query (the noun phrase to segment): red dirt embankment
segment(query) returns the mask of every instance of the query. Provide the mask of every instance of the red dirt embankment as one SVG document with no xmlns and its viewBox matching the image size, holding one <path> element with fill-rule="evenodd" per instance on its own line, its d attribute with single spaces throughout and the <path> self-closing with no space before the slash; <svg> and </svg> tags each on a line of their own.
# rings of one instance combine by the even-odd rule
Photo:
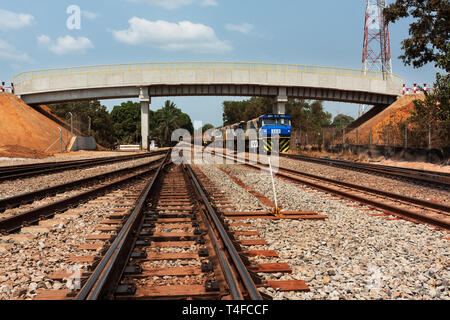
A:
<svg viewBox="0 0 450 320">
<path fill-rule="evenodd" d="M 0 96 L 0 157 L 35 158 L 43 158 L 55 153 L 59 152 L 59 138 L 60 134 L 58 127 L 62 129 L 63 145 L 63 150 L 65 150 L 72 137 L 70 131 L 38 112 L 26 104 L 21 100 L 12 94 L 2 93 Z"/>
<path fill-rule="evenodd" d="M 349 142 L 355 142 L 356 129 L 358 132 L 359 142 L 366 143 L 369 141 L 370 129 L 372 129 L 372 140 L 374 144 L 384 144 L 384 139 L 385 127 L 390 124 L 395 125 L 406 120 L 406 119 L 410 117 L 415 108 L 413 101 L 416 100 L 424 100 L 424 94 L 412 94 L 403 96 L 397 99 L 397 101 L 375 116 L 358 127 L 347 133 Z"/>
</svg>

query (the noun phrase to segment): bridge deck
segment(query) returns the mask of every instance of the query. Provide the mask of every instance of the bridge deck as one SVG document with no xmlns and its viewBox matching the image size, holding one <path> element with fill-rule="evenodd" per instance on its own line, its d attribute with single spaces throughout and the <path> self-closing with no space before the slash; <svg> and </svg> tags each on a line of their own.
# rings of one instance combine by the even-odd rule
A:
<svg viewBox="0 0 450 320">
<path fill-rule="evenodd" d="M 151 63 L 116 65 L 107 65 L 53 69 L 24 72 L 14 77 L 15 93 L 29 104 L 47 103 L 77 100 L 138 97 L 140 87 L 149 87 L 149 96 L 204 95 L 231 96 L 277 96 L 280 88 L 286 88 L 286 96 L 309 99 L 328 100 L 369 104 L 390 104 L 401 94 L 403 81 L 397 76 L 390 74 L 350 69 L 292 65 L 253 63 L 215 63 L 189 62 L 187 63 Z"/>
</svg>

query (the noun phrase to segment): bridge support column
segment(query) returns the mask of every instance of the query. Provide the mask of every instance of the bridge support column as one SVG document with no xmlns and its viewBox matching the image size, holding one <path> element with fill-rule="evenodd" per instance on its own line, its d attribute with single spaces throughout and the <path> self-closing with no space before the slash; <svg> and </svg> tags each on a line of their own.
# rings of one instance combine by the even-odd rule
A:
<svg viewBox="0 0 450 320">
<path fill-rule="evenodd" d="M 151 98 L 150 98 L 148 93 L 150 88 L 146 87 L 141 87 L 140 90 L 139 98 L 141 105 L 141 126 L 142 146 L 142 150 L 149 150 L 149 143 L 148 145 L 149 137 L 149 107 L 151 102 Z"/>
<path fill-rule="evenodd" d="M 285 114 L 285 106 L 288 101 L 288 98 L 286 93 L 286 89 L 285 87 L 281 87 L 280 86 L 278 95 L 275 99 L 275 104 L 273 109 L 273 113 L 276 114 Z"/>
</svg>

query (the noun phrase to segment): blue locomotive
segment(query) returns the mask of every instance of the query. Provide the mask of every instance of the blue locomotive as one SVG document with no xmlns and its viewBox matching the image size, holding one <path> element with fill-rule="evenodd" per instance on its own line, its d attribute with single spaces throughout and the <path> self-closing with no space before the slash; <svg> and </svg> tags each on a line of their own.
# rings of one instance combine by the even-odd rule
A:
<svg viewBox="0 0 450 320">
<path fill-rule="evenodd" d="M 227 139 L 235 139 L 240 133 L 244 132 L 246 143 L 246 149 L 251 148 L 259 147 L 262 145 L 266 151 L 271 152 L 272 150 L 272 138 L 277 137 L 279 138 L 279 152 L 286 152 L 290 150 L 291 132 L 291 116 L 286 114 L 266 114 L 247 122 L 241 122 L 230 126 L 222 127 L 221 130 L 224 138 L 231 134 L 233 136 Z M 257 137 L 253 137 L 249 135 L 250 129 L 256 130 Z M 258 142 L 256 143 L 254 139 L 257 139 Z M 240 129 L 243 131 L 238 131 Z"/>
</svg>

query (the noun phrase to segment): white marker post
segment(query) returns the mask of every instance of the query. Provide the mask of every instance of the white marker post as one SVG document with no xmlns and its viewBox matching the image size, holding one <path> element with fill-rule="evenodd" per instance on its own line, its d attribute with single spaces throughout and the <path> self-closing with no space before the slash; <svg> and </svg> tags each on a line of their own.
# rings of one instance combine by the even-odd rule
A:
<svg viewBox="0 0 450 320">
<path fill-rule="evenodd" d="M 275 203 L 275 208 L 274 212 L 275 216 L 280 217 L 281 217 L 280 211 L 278 207 L 277 201 L 277 197 L 276 192 L 274 181 L 272 167 L 271 163 L 270 156 L 268 156 L 268 160 L 270 172 L 272 183 L 274 197 Z"/>
</svg>

